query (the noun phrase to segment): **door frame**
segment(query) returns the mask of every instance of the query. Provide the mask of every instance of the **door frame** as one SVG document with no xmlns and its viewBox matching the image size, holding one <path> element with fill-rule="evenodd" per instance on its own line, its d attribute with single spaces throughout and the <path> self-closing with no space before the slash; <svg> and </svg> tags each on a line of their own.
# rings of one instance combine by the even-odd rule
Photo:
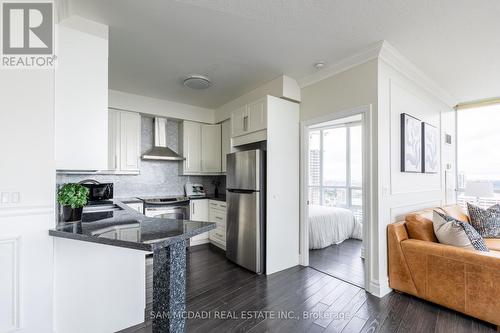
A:
<svg viewBox="0 0 500 333">
<path fill-rule="evenodd" d="M 309 120 L 301 121 L 300 135 L 301 139 L 300 148 L 300 165 L 301 169 L 300 186 L 300 238 L 299 242 L 300 256 L 300 264 L 304 266 L 309 266 L 309 234 L 308 211 L 309 163 L 309 127 L 316 124 L 357 115 L 361 115 L 362 133 L 363 137 L 362 142 L 362 166 L 363 178 L 362 185 L 363 193 L 362 197 L 363 203 L 363 249 L 365 272 L 365 290 L 370 291 L 370 274 L 372 267 L 371 247 L 372 241 L 372 234 L 371 229 L 373 217 L 371 196 L 372 186 L 372 153 L 371 138 L 372 134 L 371 105 L 361 106 L 336 112 Z"/>
</svg>

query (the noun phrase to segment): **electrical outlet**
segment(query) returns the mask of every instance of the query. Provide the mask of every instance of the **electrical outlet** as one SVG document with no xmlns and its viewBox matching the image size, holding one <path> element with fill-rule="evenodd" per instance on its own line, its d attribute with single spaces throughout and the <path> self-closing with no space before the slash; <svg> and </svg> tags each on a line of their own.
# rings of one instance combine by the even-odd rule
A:
<svg viewBox="0 0 500 333">
<path fill-rule="evenodd" d="M 12 192 L 11 195 L 11 203 L 19 203 L 20 201 L 20 192 Z"/>
<path fill-rule="evenodd" d="M 1 192 L 1 203 L 4 204 L 8 204 L 10 201 L 10 193 L 8 192 Z"/>
</svg>

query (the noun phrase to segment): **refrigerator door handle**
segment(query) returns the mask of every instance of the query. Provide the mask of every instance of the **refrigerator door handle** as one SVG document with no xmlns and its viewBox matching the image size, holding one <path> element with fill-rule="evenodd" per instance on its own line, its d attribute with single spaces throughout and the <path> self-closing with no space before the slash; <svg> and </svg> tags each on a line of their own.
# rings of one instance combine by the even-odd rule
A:
<svg viewBox="0 0 500 333">
<path fill-rule="evenodd" d="M 260 191 L 250 190 L 234 189 L 227 189 L 228 192 L 234 193 L 249 194 L 257 192 L 258 192 Z"/>
</svg>

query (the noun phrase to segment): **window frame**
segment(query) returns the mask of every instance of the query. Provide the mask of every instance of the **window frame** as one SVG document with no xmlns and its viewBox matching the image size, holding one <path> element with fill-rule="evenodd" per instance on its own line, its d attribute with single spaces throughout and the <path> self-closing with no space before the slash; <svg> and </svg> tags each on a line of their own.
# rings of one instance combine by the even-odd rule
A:
<svg viewBox="0 0 500 333">
<path fill-rule="evenodd" d="M 363 190 L 362 186 L 353 186 L 351 176 L 351 140 L 350 136 L 351 128 L 359 126 L 362 128 L 362 121 L 351 122 L 342 124 L 311 128 L 309 132 L 314 132 L 319 131 L 320 135 L 319 142 L 320 146 L 319 148 L 320 152 L 319 161 L 319 185 L 308 185 L 309 190 L 315 188 L 319 189 L 319 204 L 323 206 L 324 204 L 324 189 L 346 189 L 346 205 L 339 205 L 336 207 L 342 207 L 350 209 L 353 208 L 362 209 L 363 205 L 352 205 L 352 194 L 353 190 Z M 346 186 L 327 186 L 323 185 L 323 176 L 324 148 L 323 132 L 326 130 L 335 129 L 338 128 L 346 128 L 345 134 L 346 136 Z M 360 153 L 363 160 L 363 152 Z M 363 131 L 361 131 L 361 136 L 363 136 Z M 309 173 L 311 172 L 309 166 Z"/>
</svg>

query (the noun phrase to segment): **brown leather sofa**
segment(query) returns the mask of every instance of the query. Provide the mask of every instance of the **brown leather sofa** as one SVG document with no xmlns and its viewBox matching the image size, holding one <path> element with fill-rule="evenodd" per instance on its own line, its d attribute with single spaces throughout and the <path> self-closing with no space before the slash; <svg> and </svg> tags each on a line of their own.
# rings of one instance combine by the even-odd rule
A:
<svg viewBox="0 0 500 333">
<path fill-rule="evenodd" d="M 460 248 L 439 243 L 433 231 L 432 218 L 432 213 L 434 209 L 438 210 L 463 221 L 468 222 L 469 218 L 459 206 L 454 205 L 425 210 L 407 215 L 404 221 L 388 225 L 389 284 L 391 288 L 438 304 L 491 323 L 496 325 L 500 332 L 500 239 L 484 239 L 491 252 L 482 252 Z"/>
</svg>

